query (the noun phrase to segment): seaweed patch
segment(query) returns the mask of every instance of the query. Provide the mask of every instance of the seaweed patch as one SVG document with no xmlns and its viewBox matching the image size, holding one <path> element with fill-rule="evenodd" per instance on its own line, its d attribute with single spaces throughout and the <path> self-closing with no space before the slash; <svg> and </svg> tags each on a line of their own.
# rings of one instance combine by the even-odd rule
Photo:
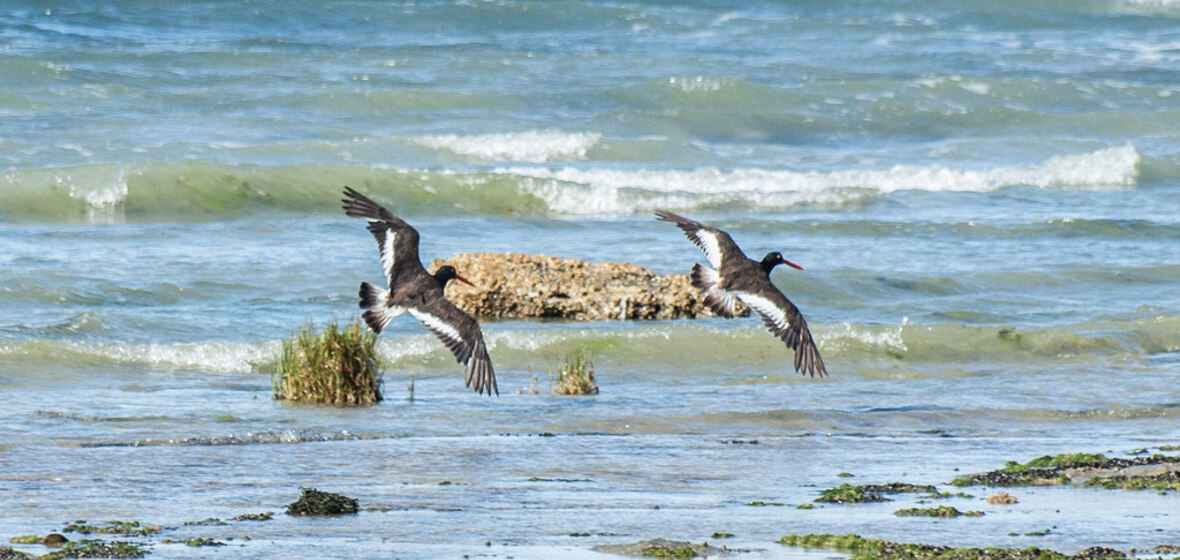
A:
<svg viewBox="0 0 1180 560">
<path fill-rule="evenodd" d="M 891 501 L 882 494 L 909 493 L 928 493 L 937 496 L 937 489 L 932 485 L 917 485 L 908 483 L 894 482 L 885 484 L 872 484 L 858 485 L 842 484 L 838 487 L 823 490 L 815 502 L 840 504 L 849 503 L 865 503 Z"/>
<path fill-rule="evenodd" d="M 864 538 L 854 534 L 842 535 L 810 534 L 806 535 L 788 535 L 777 540 L 780 544 L 797 547 L 832 549 L 850 554 L 850 560 L 933 560 L 956 559 L 987 560 L 1107 560 L 1127 558 L 1126 554 L 1120 551 L 1103 547 L 1094 547 L 1069 555 L 1050 550 L 1035 547 L 1021 548 L 954 548 L 946 546 L 894 542 Z"/>
<path fill-rule="evenodd" d="M 340 494 L 325 492 L 309 488 L 302 488 L 302 494 L 298 500 L 287 507 L 286 514 L 296 516 L 316 516 L 350 514 L 356 514 L 359 509 L 357 500 Z"/>
<path fill-rule="evenodd" d="M 1108 458 L 1101 454 L 1075 453 L 1040 457 L 1023 464 L 1011 460 L 1002 469 L 956 478 L 950 484 L 957 486 L 991 486 L 1008 487 L 1015 486 L 1083 484 L 1113 489 L 1139 489 L 1180 490 L 1180 457 L 1157 454 L 1145 457 L 1121 458 Z"/>
</svg>

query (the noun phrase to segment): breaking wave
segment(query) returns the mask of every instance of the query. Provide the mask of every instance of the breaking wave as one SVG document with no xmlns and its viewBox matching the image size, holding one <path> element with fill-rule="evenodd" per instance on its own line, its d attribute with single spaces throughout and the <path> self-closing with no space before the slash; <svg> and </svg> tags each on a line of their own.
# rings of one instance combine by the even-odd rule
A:
<svg viewBox="0 0 1180 560">
<path fill-rule="evenodd" d="M 1050 189 L 1124 189 L 1137 185 L 1144 159 L 1130 144 L 1087 153 L 1058 155 L 1037 163 L 976 170 L 931 166 L 898 165 L 887 169 L 847 169 L 821 172 L 755 168 L 725 170 L 709 167 L 690 169 L 611 169 L 600 167 L 518 165 L 488 170 L 418 170 L 347 166 L 300 165 L 265 167 L 198 163 L 97 165 L 13 172 L 0 176 L 0 219 L 75 222 L 174 221 L 214 220 L 270 212 L 338 212 L 340 187 L 350 184 L 391 202 L 402 212 L 485 215 L 624 215 L 664 208 L 687 210 L 723 206 L 787 209 L 801 205 L 845 206 L 861 204 L 896 192 L 912 190 L 951 193 L 982 193 L 1020 186 Z M 481 137 L 432 137 L 421 140 L 473 157 L 509 157 L 523 161 L 579 158 L 598 141 L 598 136 L 544 132 L 513 137 L 518 141 L 484 143 Z M 1167 169 L 1152 170 L 1155 174 L 1171 172 Z"/>
<path fill-rule="evenodd" d="M 600 133 L 568 133 L 552 130 L 515 133 L 486 134 L 465 136 L 455 135 L 425 136 L 414 139 L 419 143 L 431 148 L 443 150 L 478 161 L 511 161 L 535 163 L 584 159 L 588 151 L 596 145 L 601 137 Z"/>
<path fill-rule="evenodd" d="M 1180 317 L 1162 316 L 1151 318 L 1023 329 L 956 322 L 916 324 L 904 319 L 893 325 L 850 324 L 810 325 L 826 361 L 846 359 L 883 359 L 915 364 L 1012 363 L 1041 360 L 1079 360 L 1101 356 L 1134 360 L 1180 352 L 1175 333 L 1180 331 Z M 490 350 L 500 369 L 543 368 L 559 364 L 573 351 L 587 350 L 596 357 L 642 369 L 668 369 L 704 367 L 733 367 L 737 364 L 781 362 L 788 352 L 755 321 L 736 321 L 707 320 L 640 323 L 564 323 L 532 328 L 484 326 Z M 186 343 L 180 344 L 103 344 L 44 339 L 0 343 L 0 357 L 22 371 L 35 371 L 46 365 L 86 369 L 106 365 L 202 371 L 218 373 L 268 372 L 280 346 L 280 341 Z M 455 358 L 429 333 L 381 338 L 377 348 L 393 370 L 452 370 Z"/>
</svg>

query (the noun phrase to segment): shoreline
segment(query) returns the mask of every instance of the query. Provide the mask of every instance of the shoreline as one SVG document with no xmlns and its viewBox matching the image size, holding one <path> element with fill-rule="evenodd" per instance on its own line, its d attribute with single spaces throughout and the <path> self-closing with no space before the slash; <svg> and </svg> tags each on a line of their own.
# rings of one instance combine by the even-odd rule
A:
<svg viewBox="0 0 1180 560">
<path fill-rule="evenodd" d="M 983 496 L 940 491 L 939 485 L 991 494 L 986 502 L 1002 508 L 1020 504 L 1021 488 L 1038 488 L 1047 484 L 1070 485 L 1082 484 L 1096 492 L 1150 492 L 1137 486 L 1109 487 L 1091 481 L 1117 472 L 1120 476 L 1149 478 L 1161 472 L 1180 473 L 1180 456 L 1163 454 L 1176 451 L 1178 446 L 1162 445 L 1150 456 L 1145 449 L 1136 456 L 1108 458 L 1100 454 L 1079 453 L 1037 457 L 1025 463 L 1009 461 L 1006 466 L 989 472 L 972 474 L 938 485 L 900 483 L 846 484 L 820 491 L 813 501 L 794 505 L 775 502 L 748 502 L 749 507 L 790 507 L 801 510 L 854 507 L 858 503 L 887 502 L 900 495 L 919 495 L 918 503 L 977 500 Z M 579 549 L 585 553 L 673 558 L 726 555 L 737 557 L 777 545 L 805 551 L 826 550 L 848 555 L 853 560 L 866 560 L 971 558 L 977 560 L 1092 560 L 1104 558 L 1180 558 L 1180 541 L 1165 533 L 1151 549 L 1118 550 L 1097 542 L 1074 551 L 1061 551 L 1031 543 L 1027 546 L 954 547 L 946 544 L 878 539 L 862 532 L 843 534 L 795 534 L 787 531 L 776 541 L 766 542 L 734 537 L 733 533 L 718 531 L 702 542 L 670 540 L 659 534 L 631 543 L 587 545 Z M 160 546 L 219 547 L 235 544 L 246 546 L 253 539 L 245 532 L 275 520 L 283 506 L 275 504 L 274 511 L 242 513 L 227 519 L 209 518 L 171 526 L 158 525 L 138 520 L 89 523 L 81 519 L 60 528 L 48 528 L 46 535 L 2 535 L 7 543 L 0 543 L 0 560 L 54 560 L 68 553 L 101 558 L 149 558 Z M 388 507 L 367 506 L 347 513 L 309 518 L 333 518 L 345 523 L 350 515 L 391 513 Z M 512 545 L 487 541 L 486 547 L 526 548 L 532 551 L 570 552 L 570 548 L 553 545 Z M 239 531 L 241 538 L 219 536 L 209 528 L 228 528 Z M 35 544 L 54 539 L 61 544 L 63 533 L 67 541 L 61 549 Z M 1180 491 L 1180 481 L 1155 493 L 1166 496 Z M 998 474 L 1033 473 L 1035 478 L 996 478 Z M 1035 538 L 1052 534 L 1052 529 L 1025 532 L 1024 537 Z M 570 533 L 571 537 L 611 537 L 602 533 Z M 928 511 L 956 510 L 953 506 L 941 505 Z M 338 499 L 355 501 L 355 497 L 336 495 Z M 914 515 L 898 510 L 896 516 Z M 840 477 L 853 478 L 851 473 L 841 473 Z M 1060 471 L 1072 474 L 1069 478 L 1059 475 Z M 963 512 L 983 516 L 985 512 Z M 1001 487 L 1008 490 L 996 495 Z"/>
</svg>

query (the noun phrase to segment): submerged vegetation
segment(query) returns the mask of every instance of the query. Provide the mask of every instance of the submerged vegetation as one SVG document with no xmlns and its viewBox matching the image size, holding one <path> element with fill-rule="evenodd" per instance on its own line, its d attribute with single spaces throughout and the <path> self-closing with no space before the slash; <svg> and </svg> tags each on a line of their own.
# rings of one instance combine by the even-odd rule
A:
<svg viewBox="0 0 1180 560">
<path fill-rule="evenodd" d="M 305 326 L 296 337 L 284 341 L 282 351 L 272 373 L 273 398 L 315 404 L 326 404 L 340 406 L 369 405 L 382 400 L 381 388 L 380 359 L 376 351 L 377 336 L 370 332 L 357 321 L 345 329 L 339 329 L 334 321 L 323 333 L 315 334 L 311 325 Z"/>
<path fill-rule="evenodd" d="M 895 515 L 901 517 L 922 517 L 953 518 L 962 516 L 971 517 L 979 517 L 985 514 L 980 511 L 961 511 L 954 507 L 950 506 L 939 506 L 932 508 L 909 508 L 896 511 Z"/>
<path fill-rule="evenodd" d="M 41 556 L 39 560 L 58 560 L 68 558 L 112 558 L 123 559 L 144 557 L 150 550 L 141 545 L 129 542 L 119 541 L 89 540 L 66 542 L 57 550 L 48 554 Z"/>
<path fill-rule="evenodd" d="M 584 395 L 597 394 L 599 390 L 595 382 L 593 364 L 585 350 L 580 350 L 569 356 L 558 372 L 553 392 L 564 395 Z"/>
<path fill-rule="evenodd" d="M 1180 471 L 1170 470 L 1159 473 L 1133 476 L 1120 474 L 1107 476 L 1096 476 L 1086 481 L 1086 485 L 1100 487 L 1106 489 L 1141 490 L 1180 491 Z"/>
<path fill-rule="evenodd" d="M 680 541 L 673 541 L 661 538 L 625 545 L 606 545 L 595 547 L 596 551 L 616 554 L 651 558 L 674 559 L 688 559 L 696 557 L 703 557 L 716 556 L 733 550 L 725 547 L 716 547 L 703 543 L 697 544 Z"/>
<path fill-rule="evenodd" d="M 846 483 L 834 488 L 822 490 L 820 497 L 814 500 L 815 502 L 840 504 L 849 503 L 863 503 L 891 501 L 882 494 L 905 493 L 926 493 L 937 496 L 937 488 L 932 485 L 917 485 L 908 483 L 892 482 L 894 483 L 880 484 L 852 485 Z"/>
<path fill-rule="evenodd" d="M 977 485 L 996 486 L 1065 485 L 1083 481 L 1086 485 L 1112 489 L 1133 489 L 1180 490 L 1180 457 L 1157 454 L 1145 457 L 1123 458 L 1108 458 L 1101 454 L 1075 453 L 1039 457 L 1022 464 L 1011 460 L 1001 469 L 957 478 L 950 483 L 956 486 L 972 486 Z M 1161 472 L 1144 472 L 1132 474 L 1126 471 L 1132 468 L 1150 468 L 1165 469 Z"/>
<path fill-rule="evenodd" d="M 166 543 L 181 543 L 191 547 L 226 546 L 226 543 L 217 540 L 209 537 L 194 537 L 196 538 L 181 539 L 177 540 L 165 539 L 161 542 Z"/>
<path fill-rule="evenodd" d="M 960 559 L 981 560 L 1093 560 L 1126 558 L 1126 554 L 1109 548 L 1095 547 L 1070 555 L 1035 547 L 1021 548 L 954 548 L 945 546 L 899 543 L 880 540 L 866 539 L 854 534 L 842 535 L 811 534 L 783 536 L 778 542 L 783 545 L 810 548 L 821 548 L 832 549 L 850 554 L 850 560 L 956 560 Z"/>
<path fill-rule="evenodd" d="M 112 534 L 124 536 L 144 536 L 154 534 L 161 530 L 161 526 L 146 526 L 137 521 L 109 521 L 103 524 L 91 524 L 82 519 L 64 527 L 62 531 L 87 535 L 95 533 L 102 534 Z"/>
<path fill-rule="evenodd" d="M 77 520 L 67 524 L 60 531 L 67 533 L 110 535 L 135 538 L 138 542 L 122 541 L 110 541 L 92 538 L 83 538 L 73 542 L 59 533 L 50 533 L 43 537 L 35 535 L 21 535 L 8 539 L 11 544 L 32 545 L 39 544 L 54 550 L 41 556 L 33 555 L 0 546 L 0 560 L 58 560 L 70 558 L 141 558 L 152 552 L 151 543 L 161 532 L 173 530 L 183 527 L 225 526 L 231 523 L 215 518 L 209 518 L 202 521 L 188 521 L 177 527 L 143 524 L 138 521 L 109 521 L 102 523 L 91 523 L 85 520 Z M 192 547 L 226 546 L 225 542 L 209 537 L 193 537 L 189 538 L 163 538 L 156 542 L 163 544 L 182 544 Z M 237 515 L 232 521 L 266 521 L 273 518 L 273 512 Z M 250 540 L 250 536 L 244 536 L 242 540 Z"/>
</svg>

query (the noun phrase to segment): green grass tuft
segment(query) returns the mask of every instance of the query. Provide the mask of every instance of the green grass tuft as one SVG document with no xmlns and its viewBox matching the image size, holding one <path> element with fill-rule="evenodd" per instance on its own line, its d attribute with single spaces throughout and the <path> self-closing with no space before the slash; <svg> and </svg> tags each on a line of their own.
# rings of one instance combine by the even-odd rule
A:
<svg viewBox="0 0 1180 560">
<path fill-rule="evenodd" d="M 596 394 L 600 391 L 594 381 L 593 364 L 585 350 L 579 350 L 569 357 L 559 370 L 553 392 L 564 395 L 585 395 Z"/>
<path fill-rule="evenodd" d="M 314 334 L 311 325 L 304 327 L 296 337 L 284 341 L 282 351 L 272 375 L 273 398 L 306 403 L 345 406 L 369 405 L 382 400 L 381 388 L 380 359 L 376 351 L 377 337 L 360 324 L 359 320 L 342 330 L 333 322 L 321 334 Z"/>
</svg>

